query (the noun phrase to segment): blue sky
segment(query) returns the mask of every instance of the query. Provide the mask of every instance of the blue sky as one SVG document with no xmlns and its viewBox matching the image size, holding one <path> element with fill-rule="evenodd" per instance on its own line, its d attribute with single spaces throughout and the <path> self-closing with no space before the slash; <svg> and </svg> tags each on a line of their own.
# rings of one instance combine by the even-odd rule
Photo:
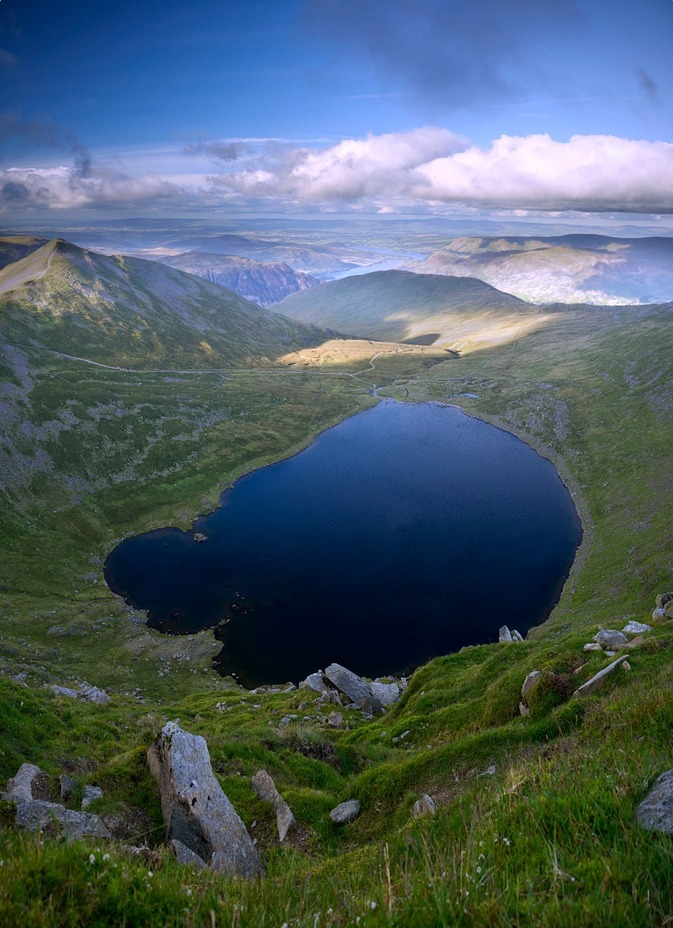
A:
<svg viewBox="0 0 673 928">
<path fill-rule="evenodd" d="M 0 204 L 8 220 L 51 213 L 184 212 L 218 209 L 282 214 L 322 212 L 455 214 L 477 210 L 672 213 L 673 204 L 673 0 L 592 0 L 471 0 L 229 0 L 45 2 L 41 0 L 0 0 Z"/>
</svg>

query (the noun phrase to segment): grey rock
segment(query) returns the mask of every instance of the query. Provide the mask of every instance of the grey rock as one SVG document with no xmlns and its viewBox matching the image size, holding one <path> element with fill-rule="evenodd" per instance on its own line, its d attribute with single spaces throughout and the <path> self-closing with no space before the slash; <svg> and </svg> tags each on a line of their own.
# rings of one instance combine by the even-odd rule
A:
<svg viewBox="0 0 673 928">
<path fill-rule="evenodd" d="M 55 803 L 38 800 L 33 800 L 28 802 L 20 801 L 16 803 L 16 822 L 17 826 L 33 831 L 43 832 L 51 827 L 66 838 L 76 840 L 87 836 L 102 838 L 108 838 L 112 836 L 100 818 L 89 813 L 65 809 L 62 805 Z"/>
<path fill-rule="evenodd" d="M 527 704 L 521 701 L 519 704 L 519 712 L 522 717 L 529 717 L 531 711 Z"/>
<path fill-rule="evenodd" d="M 373 712 L 381 709 L 381 704 L 374 695 L 370 684 L 356 674 L 339 664 L 333 663 L 326 668 L 325 675 L 331 683 L 354 703 L 365 711 Z"/>
<path fill-rule="evenodd" d="M 20 801 L 29 802 L 33 800 L 33 791 L 32 793 L 33 782 L 43 771 L 36 765 L 28 763 L 23 763 L 15 776 L 8 781 L 6 791 L 0 795 L 3 800 L 19 802 Z"/>
<path fill-rule="evenodd" d="M 84 793 L 81 805 L 82 810 L 86 810 L 93 802 L 103 798 L 104 793 L 100 787 L 88 785 L 84 787 Z"/>
<path fill-rule="evenodd" d="M 634 620 L 630 620 L 624 627 L 622 631 L 626 634 L 630 634 L 639 635 L 644 634 L 652 630 L 651 626 L 645 623 L 638 622 Z"/>
<path fill-rule="evenodd" d="M 511 632 L 512 640 L 515 641 L 523 642 L 524 638 L 518 630 L 514 629 Z"/>
<path fill-rule="evenodd" d="M 57 685 L 52 685 L 51 688 L 56 696 L 62 696 L 72 698 L 79 698 L 79 693 L 75 690 L 70 688 Z"/>
<path fill-rule="evenodd" d="M 184 844 L 176 839 L 172 839 L 169 843 L 169 847 L 179 863 L 199 869 L 208 867 L 205 861 Z"/>
<path fill-rule="evenodd" d="M 662 607 L 656 607 L 652 613 L 652 621 L 656 623 L 659 622 L 665 621 L 667 617 L 665 609 Z"/>
<path fill-rule="evenodd" d="M 586 652 L 594 651 L 598 651 L 602 650 L 600 645 L 596 642 L 592 642 L 584 645 L 582 650 Z"/>
<path fill-rule="evenodd" d="M 581 697 L 589 695 L 601 687 L 605 682 L 608 676 L 612 674 L 621 663 L 627 659 L 630 655 L 623 655 L 618 658 L 600 671 L 576 690 L 573 695 L 575 697 Z"/>
<path fill-rule="evenodd" d="M 673 599 L 673 592 L 664 592 L 656 596 L 655 605 L 659 608 L 663 608 L 670 603 Z"/>
<path fill-rule="evenodd" d="M 376 681 L 369 684 L 372 693 L 375 700 L 382 706 L 390 706 L 399 700 L 401 693 L 399 685 L 395 682 L 389 683 L 383 683 Z"/>
<path fill-rule="evenodd" d="M 499 628 L 499 643 L 508 643 L 514 640 L 510 631 L 508 627 L 505 625 Z"/>
<path fill-rule="evenodd" d="M 420 818 L 426 815 L 433 814 L 436 812 L 436 804 L 433 798 L 428 794 L 424 794 L 423 797 L 415 802 L 413 808 L 413 814 L 414 818 Z"/>
<path fill-rule="evenodd" d="M 59 775 L 60 797 L 63 802 L 68 800 L 77 787 L 77 781 L 65 774 Z"/>
<path fill-rule="evenodd" d="M 337 824 L 346 824 L 355 820 L 359 815 L 361 811 L 361 805 L 360 800 L 352 799 L 341 803 L 331 810 L 329 814 L 332 821 Z"/>
<path fill-rule="evenodd" d="M 109 704 L 111 700 L 110 696 L 104 691 L 84 681 L 79 687 L 78 692 L 79 697 L 86 700 L 99 705 Z"/>
<path fill-rule="evenodd" d="M 532 670 L 526 677 L 521 689 L 521 696 L 524 700 L 528 694 L 538 685 L 542 678 L 542 672 L 538 670 Z"/>
<path fill-rule="evenodd" d="M 299 688 L 306 689 L 310 689 L 320 694 L 326 693 L 328 692 L 328 688 L 324 680 L 322 671 L 318 671 L 307 676 L 304 680 L 299 683 Z"/>
<path fill-rule="evenodd" d="M 645 829 L 673 834 L 673 770 L 668 770 L 660 775 L 648 795 L 639 806 L 637 810 L 637 821 Z"/>
<path fill-rule="evenodd" d="M 295 818 L 289 806 L 278 791 L 271 776 L 265 770 L 261 770 L 252 777 L 251 783 L 259 798 L 272 804 L 276 812 L 277 827 L 280 841 L 284 840 L 289 830 L 295 823 Z"/>
<path fill-rule="evenodd" d="M 213 773 L 206 741 L 203 737 L 183 731 L 176 722 L 168 722 L 148 752 L 148 766 L 160 789 L 162 811 L 167 827 L 167 842 L 176 839 L 190 849 L 214 870 L 236 876 L 253 877 L 262 873 L 258 854 L 243 823 Z"/>
<path fill-rule="evenodd" d="M 624 644 L 627 644 L 628 640 L 626 636 L 623 632 L 616 630 L 601 629 L 595 637 L 595 639 L 603 650 L 614 649 Z"/>
<path fill-rule="evenodd" d="M 343 713 L 332 711 L 328 717 L 328 723 L 335 727 L 342 727 L 344 723 Z"/>
</svg>

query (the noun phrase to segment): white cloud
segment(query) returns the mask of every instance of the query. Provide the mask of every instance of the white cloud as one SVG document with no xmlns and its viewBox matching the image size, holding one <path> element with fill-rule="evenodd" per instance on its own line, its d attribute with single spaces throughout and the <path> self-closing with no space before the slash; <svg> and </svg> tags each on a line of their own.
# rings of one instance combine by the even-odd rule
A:
<svg viewBox="0 0 673 928">
<path fill-rule="evenodd" d="M 467 206 L 512 209 L 653 212 L 673 212 L 673 143 L 631 140 L 610 136 L 574 136 L 566 142 L 557 142 L 546 134 L 524 137 L 502 136 L 486 148 L 470 147 L 446 130 L 428 127 L 409 132 L 347 140 L 326 149 L 284 148 L 282 154 L 262 155 L 245 170 L 217 175 L 213 182 L 223 190 L 247 196 L 274 198 L 294 203 L 375 200 L 379 209 L 382 201 L 417 203 L 455 203 Z"/>
</svg>

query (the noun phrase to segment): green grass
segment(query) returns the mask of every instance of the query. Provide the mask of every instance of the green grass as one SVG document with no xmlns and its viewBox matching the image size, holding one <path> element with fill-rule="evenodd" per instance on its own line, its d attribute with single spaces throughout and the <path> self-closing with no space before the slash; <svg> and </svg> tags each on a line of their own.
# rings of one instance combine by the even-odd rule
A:
<svg viewBox="0 0 673 928">
<path fill-rule="evenodd" d="M 15 447 L 24 457 L 1 511 L 0 782 L 13 775 L 24 760 L 106 790 L 100 812 L 119 821 L 119 839 L 106 844 L 68 845 L 14 833 L 7 808 L 0 808 L 0 923 L 36 925 L 335 926 L 359 925 L 663 925 L 673 909 L 673 846 L 670 837 L 648 834 L 635 824 L 635 810 L 658 774 L 672 767 L 673 625 L 658 626 L 602 691 L 585 701 L 569 695 L 607 661 L 581 650 L 600 624 L 620 628 L 629 617 L 647 621 L 657 593 L 673 587 L 670 527 L 673 522 L 671 354 L 673 329 L 670 307 L 598 310 L 558 308 L 549 324 L 513 344 L 439 363 L 382 357 L 362 384 L 342 369 L 202 375 L 193 378 L 105 371 L 31 351 L 32 381 L 16 400 Z M 415 673 L 400 703 L 372 721 L 346 710 L 347 729 L 334 729 L 306 691 L 249 694 L 212 673 L 209 662 L 217 648 L 209 633 L 173 640 L 150 631 L 109 593 L 101 579 L 101 562 L 117 539 L 164 524 L 189 525 L 237 475 L 303 447 L 318 431 L 374 402 L 367 389 L 373 379 L 383 396 L 454 403 L 520 434 L 553 459 L 574 493 L 586 526 L 579 562 L 552 616 L 522 644 L 480 646 L 435 659 Z M 143 757 L 165 719 L 207 737 L 216 774 L 260 846 L 267 874 L 260 883 L 246 884 L 178 867 L 163 848 L 159 801 Z M 248 780 L 261 766 L 268 770 L 298 816 L 299 832 L 283 847 L 275 839 L 273 816 L 254 794 Z M 84 680 L 110 688 L 114 701 L 106 708 L 54 697 L 44 684 Z M 527 720 L 517 714 L 521 684 L 531 669 L 545 670 L 549 682 Z M 326 815 L 334 804 L 355 795 L 362 800 L 363 814 L 341 830 Z M 432 818 L 414 820 L 410 809 L 425 791 L 436 797 L 440 811 Z M 122 845 L 145 842 L 146 857 L 131 858 Z M 301 718 L 279 731 L 280 718 L 292 712 Z M 10 679 L 24 670 L 29 687 Z"/>
</svg>

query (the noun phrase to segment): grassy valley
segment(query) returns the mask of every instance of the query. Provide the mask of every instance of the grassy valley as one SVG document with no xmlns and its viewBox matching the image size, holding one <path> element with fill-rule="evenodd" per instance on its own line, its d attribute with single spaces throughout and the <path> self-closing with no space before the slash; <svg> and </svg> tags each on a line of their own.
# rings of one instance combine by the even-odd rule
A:
<svg viewBox="0 0 673 928">
<path fill-rule="evenodd" d="M 0 598 L 0 780 L 6 781 L 25 760 L 105 789 L 96 809 L 115 824 L 113 841 L 66 844 L 17 832 L 9 804 L 2 804 L 0 920 L 9 925 L 344 926 L 357 925 L 663 925 L 673 909 L 671 838 L 637 826 L 636 809 L 659 774 L 673 766 L 671 734 L 673 623 L 657 624 L 599 693 L 583 700 L 572 693 L 610 659 L 582 649 L 601 626 L 620 629 L 629 619 L 650 622 L 656 594 L 673 588 L 670 529 L 673 519 L 672 390 L 673 305 L 598 307 L 549 305 L 542 311 L 476 282 L 390 271 L 337 281 L 289 298 L 279 307 L 296 321 L 266 313 L 211 284 L 135 259 L 105 258 L 56 242 L 0 271 L 8 285 L 0 306 L 3 430 Z M 101 563 L 117 539 L 162 525 L 189 525 L 239 474 L 304 447 L 320 430 L 374 403 L 378 397 L 451 403 L 519 434 L 553 460 L 575 499 L 585 527 L 583 547 L 555 612 L 522 643 L 485 645 L 437 658 L 415 672 L 400 702 L 371 720 L 345 707 L 337 727 L 310 691 L 276 687 L 249 693 L 211 671 L 217 645 L 209 632 L 183 638 L 162 637 L 106 589 Z M 179 866 L 164 846 L 159 798 L 144 755 L 166 719 L 206 736 L 217 776 L 258 843 L 266 873 L 251 884 Z M 254 795 L 249 778 L 262 767 L 270 772 L 299 823 L 283 845 L 276 838 L 273 813 Z M 100 706 L 55 695 L 49 686 L 86 681 L 109 689 L 113 702 Z M 528 718 L 519 714 L 521 683 L 534 668 L 546 674 Z M 335 826 L 326 815 L 337 801 L 360 798 L 363 813 L 352 825 Z M 437 814 L 416 819 L 412 806 L 425 792 L 436 798 Z M 435 334 L 433 346 L 394 343 Z M 360 336 L 351 342 L 316 327 Z M 498 609 L 498 589 L 483 592 Z M 129 844 L 146 847 L 130 857 Z"/>
</svg>

